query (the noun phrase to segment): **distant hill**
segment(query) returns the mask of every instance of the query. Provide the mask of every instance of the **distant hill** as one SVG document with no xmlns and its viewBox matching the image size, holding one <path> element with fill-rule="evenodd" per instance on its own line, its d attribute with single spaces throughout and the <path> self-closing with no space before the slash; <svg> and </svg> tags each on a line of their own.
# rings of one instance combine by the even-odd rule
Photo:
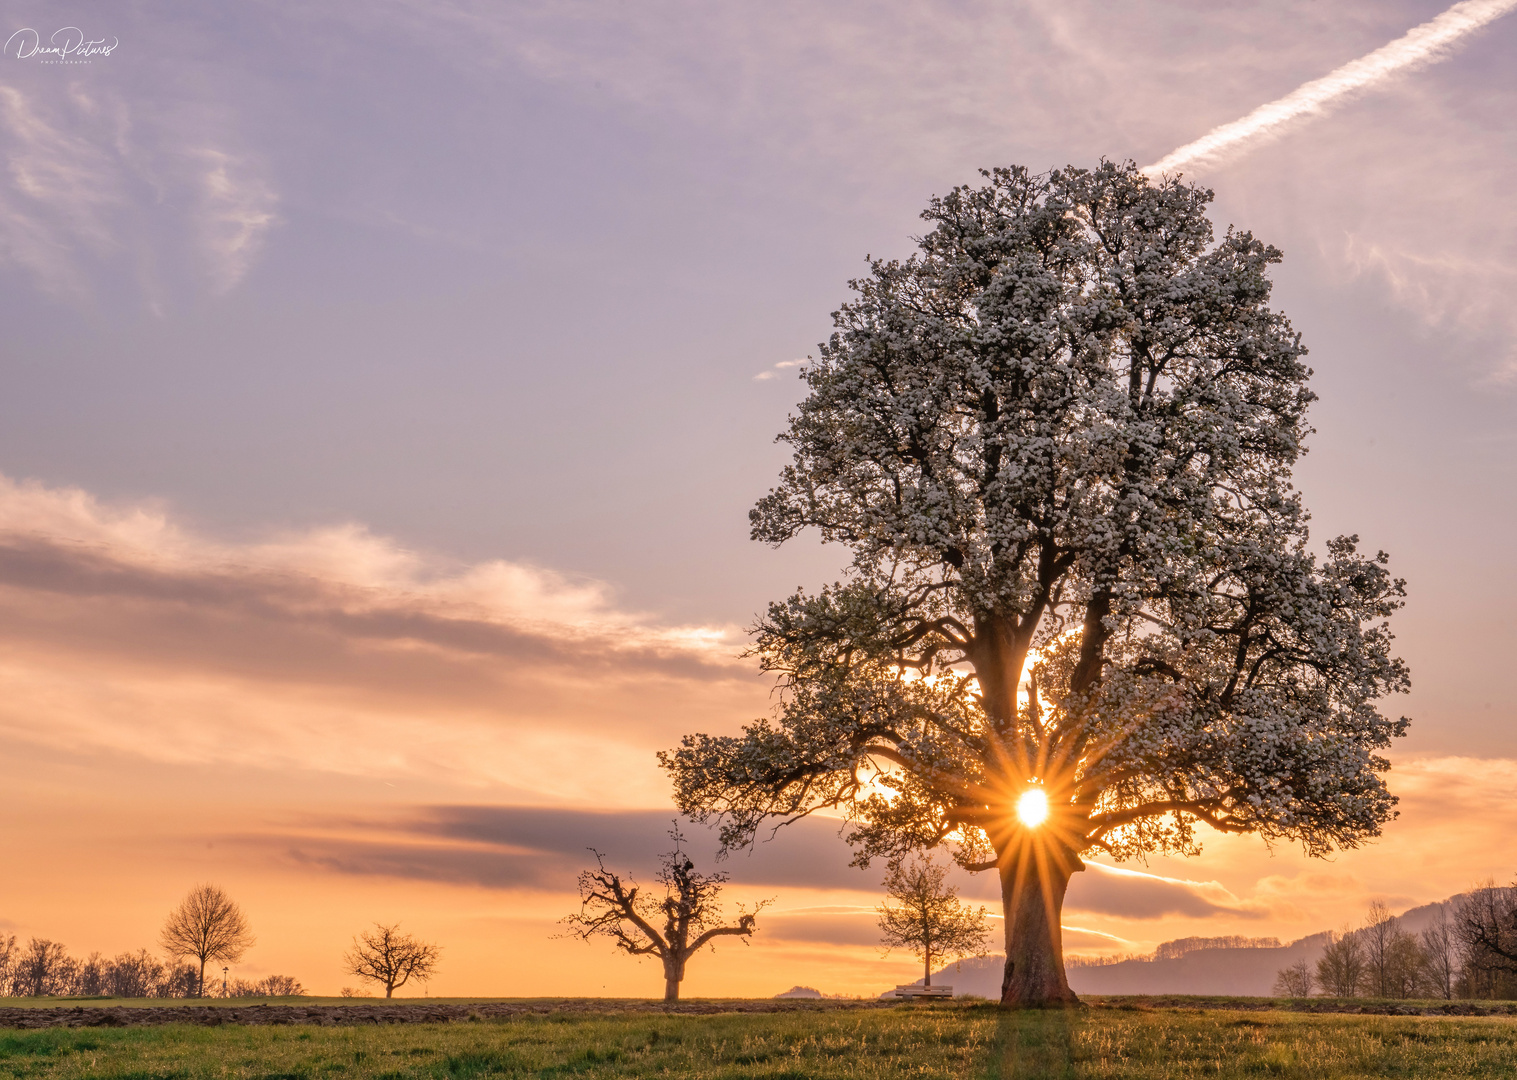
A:
<svg viewBox="0 0 1517 1080">
<path fill-rule="evenodd" d="M 773 996 L 777 999 L 819 999 L 825 997 L 821 992 L 811 987 L 797 985 L 789 990 Z"/>
<path fill-rule="evenodd" d="M 1150 960 L 1135 959 L 1097 966 L 1071 965 L 1067 970 L 1070 986 L 1078 994 L 1181 994 L 1269 996 L 1279 971 L 1303 958 L 1314 964 L 1327 944 L 1328 935 L 1322 932 L 1281 947 L 1232 947 L 1196 949 L 1174 959 Z M 972 994 L 992 999 L 999 998 L 1005 955 L 995 954 L 967 960 L 934 973 L 933 982 L 952 985 L 956 995 Z"/>
<path fill-rule="evenodd" d="M 1130 960 L 1103 966 L 1075 966 L 1068 970 L 1070 984 L 1077 994 L 1186 994 L 1270 996 L 1279 971 L 1303 959 L 1314 966 L 1330 939 L 1325 931 L 1279 947 L 1230 947 L 1193 949 L 1174 959 Z"/>
<path fill-rule="evenodd" d="M 1171 959 L 1131 959 L 1115 963 L 1089 966 L 1073 962 L 1067 970 L 1070 987 L 1078 994 L 1102 995 L 1153 994 L 1178 994 L 1256 996 L 1270 996 L 1279 971 L 1302 959 L 1314 965 L 1328 943 L 1328 932 L 1320 932 L 1279 947 L 1197 947 Z M 1004 955 L 996 954 L 948 966 L 933 975 L 933 982 L 954 986 L 955 995 L 971 994 L 997 1000 L 1004 968 Z M 1441 904 L 1433 903 L 1408 910 L 1398 917 L 1404 930 L 1416 934 L 1428 926 Z"/>
</svg>

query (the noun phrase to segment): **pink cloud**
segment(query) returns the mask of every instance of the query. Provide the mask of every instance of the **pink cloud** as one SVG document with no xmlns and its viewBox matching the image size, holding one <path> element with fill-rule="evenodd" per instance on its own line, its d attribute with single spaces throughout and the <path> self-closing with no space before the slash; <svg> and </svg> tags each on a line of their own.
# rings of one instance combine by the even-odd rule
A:
<svg viewBox="0 0 1517 1080">
<path fill-rule="evenodd" d="M 751 668 L 736 659 L 740 638 L 730 627 L 676 626 L 617 606 L 607 585 L 505 560 L 464 566 L 421 554 L 351 524 L 238 544 L 187 530 L 159 506 L 106 506 L 84 492 L 0 480 L 0 681 L 0 728 L 10 737 L 47 745 L 102 748 L 169 762 L 217 761 L 367 774 L 427 774 L 468 782 L 507 782 L 551 800 L 589 794 L 633 804 L 661 803 L 667 797 L 651 753 L 714 716 L 741 719 L 765 707 L 763 690 Z"/>
</svg>

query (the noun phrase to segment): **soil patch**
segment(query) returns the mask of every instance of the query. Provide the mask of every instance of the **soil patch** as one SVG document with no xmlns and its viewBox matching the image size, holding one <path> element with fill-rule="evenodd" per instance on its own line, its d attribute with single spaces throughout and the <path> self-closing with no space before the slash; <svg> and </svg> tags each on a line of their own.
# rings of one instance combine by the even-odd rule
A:
<svg viewBox="0 0 1517 1080">
<path fill-rule="evenodd" d="M 306 1025 L 327 1026 L 466 1022 L 554 1014 L 614 1016 L 649 1015 L 713 1015 L 725 1013 L 812 1013 L 885 1008 L 965 1008 L 967 1003 L 942 1002 L 911 1006 L 888 1000 L 833 1001 L 800 999 L 698 1000 L 669 1003 L 658 1001 L 608 1001 L 602 998 L 465 1004 L 415 1002 L 330 1005 L 251 1004 L 243 1005 L 84 1006 L 0 1008 L 0 1028 L 27 1029 L 58 1027 L 118 1027 L 184 1024 L 212 1027 L 227 1025 Z M 1167 1009 L 1403 1016 L 1517 1016 L 1517 1002 L 1397 1002 L 1338 999 L 1209 998 L 1193 997 L 1093 997 L 1087 1004 L 1095 1010 L 1148 1011 Z M 990 1003 L 967 1004 L 968 1008 L 988 1008 Z"/>
<path fill-rule="evenodd" d="M 583 999 L 562 1001 L 478 1003 L 474 1004 L 415 1003 L 332 1005 L 177 1005 L 124 1007 L 92 1006 L 20 1008 L 0 1008 L 0 1028 L 117 1027 L 182 1024 L 216 1027 L 227 1024 L 260 1025 L 317 1025 L 321 1026 L 460 1022 L 553 1014 L 618 1015 L 653 1014 L 678 1015 L 711 1015 L 722 1013 L 830 1012 L 839 1010 L 890 1007 L 894 1002 L 857 1001 L 757 1000 L 665 1002 L 611 1002 L 603 1000 Z"/>
</svg>

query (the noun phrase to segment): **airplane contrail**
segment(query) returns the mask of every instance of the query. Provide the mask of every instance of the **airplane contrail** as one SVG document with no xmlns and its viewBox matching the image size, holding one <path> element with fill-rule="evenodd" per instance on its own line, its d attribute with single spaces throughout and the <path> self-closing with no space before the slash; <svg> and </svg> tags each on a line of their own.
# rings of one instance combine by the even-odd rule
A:
<svg viewBox="0 0 1517 1080">
<path fill-rule="evenodd" d="M 1238 120 L 1220 126 L 1141 170 L 1153 178 L 1183 165 L 1214 163 L 1246 142 L 1275 134 L 1284 126 L 1301 117 L 1322 112 L 1329 103 L 1345 95 L 1380 82 L 1395 73 L 1440 59 L 1440 54 L 1462 38 L 1517 8 L 1517 0 L 1462 0 L 1434 18 L 1414 28 L 1400 38 L 1313 81 L 1308 82 L 1282 98 L 1259 107 Z"/>
</svg>

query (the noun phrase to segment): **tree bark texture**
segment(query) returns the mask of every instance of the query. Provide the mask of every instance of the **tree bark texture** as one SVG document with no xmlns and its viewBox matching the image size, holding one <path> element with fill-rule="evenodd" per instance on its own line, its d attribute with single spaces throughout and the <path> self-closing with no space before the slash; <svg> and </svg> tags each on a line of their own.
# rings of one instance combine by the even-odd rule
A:
<svg viewBox="0 0 1517 1080">
<path fill-rule="evenodd" d="M 1003 1006 L 1034 1007 L 1074 1005 L 1080 1003 L 1068 984 L 1063 959 L 1060 913 L 1071 874 L 1084 867 L 1075 856 L 1049 852 L 1041 858 L 1026 850 L 1017 858 L 1002 864 L 1000 871 L 1005 919 L 1006 961 L 1000 1001 Z"/>
<path fill-rule="evenodd" d="M 674 1002 L 679 1000 L 680 985 L 684 974 L 683 963 L 678 957 L 672 956 L 663 957 L 666 982 L 664 1000 L 666 1002 Z"/>
</svg>

